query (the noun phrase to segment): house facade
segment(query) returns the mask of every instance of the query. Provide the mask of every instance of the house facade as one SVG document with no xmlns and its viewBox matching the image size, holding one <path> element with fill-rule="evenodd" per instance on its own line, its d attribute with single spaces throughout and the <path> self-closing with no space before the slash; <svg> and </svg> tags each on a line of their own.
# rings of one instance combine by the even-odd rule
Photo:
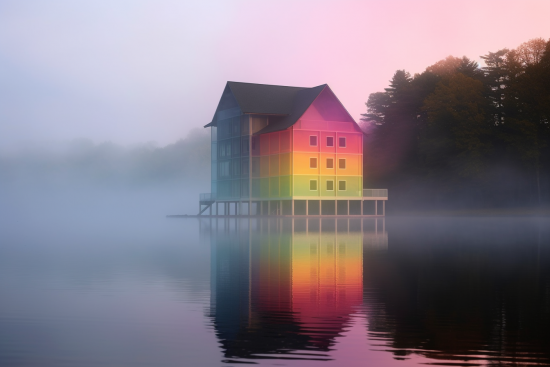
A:
<svg viewBox="0 0 550 367">
<path fill-rule="evenodd" d="M 363 190 L 363 132 L 342 105 L 328 85 L 306 88 L 232 82 L 227 82 L 213 119 L 206 127 L 211 129 L 211 193 L 201 195 L 199 215 L 207 211 L 212 215 L 384 215 L 387 190 Z"/>
</svg>

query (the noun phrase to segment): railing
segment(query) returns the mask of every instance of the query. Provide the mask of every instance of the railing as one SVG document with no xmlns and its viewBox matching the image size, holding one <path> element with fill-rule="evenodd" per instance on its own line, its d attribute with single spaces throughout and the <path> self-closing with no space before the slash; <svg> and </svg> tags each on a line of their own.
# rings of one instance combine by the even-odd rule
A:
<svg viewBox="0 0 550 367">
<path fill-rule="evenodd" d="M 386 189 L 364 189 L 363 192 L 363 197 L 376 197 L 387 198 L 388 196 L 388 190 Z"/>
<path fill-rule="evenodd" d="M 212 202 L 216 200 L 216 198 L 214 194 L 210 193 L 200 193 L 200 202 Z"/>
</svg>

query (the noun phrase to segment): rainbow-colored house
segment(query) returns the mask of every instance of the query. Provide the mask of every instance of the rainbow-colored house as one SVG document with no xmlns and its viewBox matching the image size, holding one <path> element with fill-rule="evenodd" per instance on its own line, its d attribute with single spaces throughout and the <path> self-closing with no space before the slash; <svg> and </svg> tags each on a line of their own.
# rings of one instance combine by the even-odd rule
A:
<svg viewBox="0 0 550 367">
<path fill-rule="evenodd" d="M 204 127 L 211 127 L 211 193 L 201 194 L 199 209 L 199 216 L 209 209 L 211 215 L 384 215 L 387 189 L 363 189 L 363 132 L 326 84 L 311 88 L 294 87 L 232 82 L 227 82 L 212 121 Z M 220 203 L 223 207 L 223 213 L 218 212 Z"/>
</svg>

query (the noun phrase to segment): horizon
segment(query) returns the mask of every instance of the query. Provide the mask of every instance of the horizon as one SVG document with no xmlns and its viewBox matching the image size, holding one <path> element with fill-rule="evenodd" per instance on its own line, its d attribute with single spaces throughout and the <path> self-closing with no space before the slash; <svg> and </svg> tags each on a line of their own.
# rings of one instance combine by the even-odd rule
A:
<svg viewBox="0 0 550 367">
<path fill-rule="evenodd" d="M 2 100 L 0 112 L 0 144 L 4 149 L 31 142 L 66 141 L 85 138 L 97 144 L 108 141 L 125 146 L 151 142 L 163 147 L 185 138 L 192 129 L 202 127 L 211 120 L 225 84 L 229 80 L 250 83 L 310 87 L 327 83 L 357 122 L 365 111 L 369 94 L 383 90 L 396 70 L 405 69 L 413 75 L 448 56 L 467 57 L 480 64 L 480 56 L 504 48 L 514 48 L 533 38 L 550 39 L 550 29 L 543 20 L 550 11 L 550 2 L 532 1 L 526 3 L 489 1 L 476 4 L 474 13 L 465 2 L 395 1 L 382 4 L 377 2 L 295 2 L 291 13 L 286 2 L 255 3 L 248 1 L 221 2 L 213 1 L 199 4 L 150 1 L 82 4 L 60 0 L 44 4 L 37 1 L 23 4 L 13 1 L 2 2 L 0 9 L 0 77 L 4 82 L 0 88 Z M 282 23 L 287 27 L 272 27 Z M 516 24 L 502 28 L 501 24 Z"/>
</svg>

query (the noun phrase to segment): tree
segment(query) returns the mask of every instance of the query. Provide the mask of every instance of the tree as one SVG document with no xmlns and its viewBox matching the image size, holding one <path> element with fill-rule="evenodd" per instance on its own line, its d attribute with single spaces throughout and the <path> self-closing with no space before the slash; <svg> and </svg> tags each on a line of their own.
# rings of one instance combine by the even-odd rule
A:
<svg viewBox="0 0 550 367">
<path fill-rule="evenodd" d="M 441 77 L 445 76 L 449 76 L 455 73 L 458 68 L 462 65 L 462 59 L 453 56 L 449 56 L 444 59 L 439 61 L 432 65 L 426 68 L 426 71 L 432 73 Z"/>
<path fill-rule="evenodd" d="M 363 118 L 361 119 L 364 121 L 375 121 L 379 126 L 385 122 L 389 107 L 391 102 L 389 97 L 387 93 L 379 92 L 371 93 L 366 104 L 368 113 L 362 114 Z"/>
<path fill-rule="evenodd" d="M 404 70 L 397 70 L 390 82 L 390 86 L 383 92 L 374 93 L 370 95 L 367 104 L 367 113 L 362 115 L 364 121 L 374 122 L 375 128 L 368 140 L 365 162 L 365 172 L 369 172 L 369 179 L 376 177 L 385 177 L 385 182 L 376 184 L 386 184 L 404 173 L 414 159 L 415 121 L 415 100 L 412 88 L 412 79 L 409 73 Z"/>
<path fill-rule="evenodd" d="M 461 177 L 473 177 L 481 174 L 484 168 L 484 156 L 490 149 L 487 139 L 488 131 L 486 121 L 486 104 L 483 94 L 483 84 L 479 81 L 475 80 L 460 73 L 456 73 L 438 83 L 434 93 L 425 100 L 424 108 L 428 116 L 428 125 L 423 144 L 425 160 L 436 170 L 440 170 L 449 165 Z"/>
<path fill-rule="evenodd" d="M 505 57 L 508 52 L 508 49 L 503 49 L 496 52 L 490 52 L 486 55 L 481 57 L 485 62 L 486 66 L 482 68 L 484 72 L 485 80 L 485 84 L 489 87 L 489 91 L 488 95 L 492 103 L 492 111 L 493 123 L 496 125 L 501 125 L 504 121 L 503 106 L 503 98 L 504 100 L 503 91 L 506 86 L 507 77 L 506 70 L 506 61 Z"/>
<path fill-rule="evenodd" d="M 535 38 L 521 44 L 516 50 L 520 62 L 525 66 L 538 64 L 541 60 L 544 53 L 547 42 L 542 38 Z"/>
<path fill-rule="evenodd" d="M 502 132 L 502 138 L 507 143 L 510 150 L 523 161 L 526 167 L 533 170 L 538 204 L 542 204 L 541 174 L 544 164 L 544 154 L 548 155 L 547 149 L 550 144 L 549 124 L 550 120 L 550 42 L 546 43 L 543 39 L 535 39 L 522 44 L 518 49 L 510 51 L 507 64 L 510 77 L 508 87 L 505 91 L 505 103 L 508 116 L 506 127 Z M 540 41 L 544 42 L 544 47 L 541 53 Z"/>
</svg>

